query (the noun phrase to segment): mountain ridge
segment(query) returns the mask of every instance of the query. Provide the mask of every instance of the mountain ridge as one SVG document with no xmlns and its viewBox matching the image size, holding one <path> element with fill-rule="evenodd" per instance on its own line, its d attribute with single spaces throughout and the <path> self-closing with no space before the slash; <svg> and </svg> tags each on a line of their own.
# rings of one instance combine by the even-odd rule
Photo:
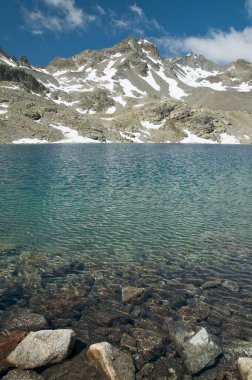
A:
<svg viewBox="0 0 252 380">
<path fill-rule="evenodd" d="M 85 50 L 68 58 L 56 58 L 45 67 L 36 67 L 31 65 L 24 55 L 17 61 L 0 50 L 0 69 L 10 72 L 10 80 L 6 81 L 6 77 L 0 77 L 0 143 L 25 142 L 89 142 L 93 141 L 108 142 L 181 142 L 218 143 L 228 142 L 239 143 L 252 143 L 251 122 L 252 64 L 241 59 L 224 67 L 219 66 L 203 57 L 191 54 L 184 57 L 162 58 L 154 44 L 144 39 L 136 39 L 130 37 L 112 47 L 99 50 Z M 14 76 L 15 70 L 21 70 L 42 86 L 39 92 L 28 87 Z"/>
</svg>

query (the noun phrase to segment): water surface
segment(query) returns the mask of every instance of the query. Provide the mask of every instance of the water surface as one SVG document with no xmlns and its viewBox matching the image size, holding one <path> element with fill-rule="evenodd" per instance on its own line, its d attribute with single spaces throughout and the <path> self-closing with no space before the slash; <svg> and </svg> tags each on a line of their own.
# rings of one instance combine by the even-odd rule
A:
<svg viewBox="0 0 252 380">
<path fill-rule="evenodd" d="M 216 308 L 221 322 L 225 319 L 244 330 L 238 334 L 248 337 L 251 331 L 252 251 L 252 170 L 252 150 L 250 146 L 143 144 L 139 145 L 109 144 L 90 144 L 0 146 L 0 309 L 7 311 L 12 309 L 24 307 L 43 314 L 51 321 L 59 317 L 77 319 L 81 317 L 80 299 L 84 309 L 87 305 L 87 298 L 93 302 L 97 299 L 104 308 L 108 305 L 112 314 L 114 310 L 108 300 L 117 299 L 120 286 L 130 285 L 165 289 L 168 295 L 174 296 L 174 290 L 184 298 L 186 286 L 196 286 L 202 300 L 210 305 L 212 313 L 208 319 L 216 329 Z M 207 280 L 215 277 L 237 281 L 241 290 L 237 293 L 223 287 L 207 291 L 202 295 L 200 285 Z M 180 307 L 188 302 L 186 297 L 182 304 L 176 302 L 173 307 L 180 313 L 185 312 Z M 221 315 L 225 307 L 229 312 Z"/>
</svg>

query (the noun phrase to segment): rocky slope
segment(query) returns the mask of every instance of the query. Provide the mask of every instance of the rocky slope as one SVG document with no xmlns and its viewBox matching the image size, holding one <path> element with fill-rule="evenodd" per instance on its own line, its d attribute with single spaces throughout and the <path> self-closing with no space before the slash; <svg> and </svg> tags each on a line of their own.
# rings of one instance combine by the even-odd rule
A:
<svg viewBox="0 0 252 380">
<path fill-rule="evenodd" d="M 32 66 L 23 55 L 18 61 L 0 49 L 0 143 L 45 142 L 155 142 L 252 143 L 252 116 L 251 112 L 252 88 L 252 64 L 240 60 L 226 67 L 220 67 L 202 57 L 191 54 L 181 58 L 165 59 L 161 58 L 157 49 L 152 43 L 142 39 L 129 38 L 111 48 L 96 51 L 86 50 L 70 58 L 57 58 L 44 68 Z"/>
</svg>

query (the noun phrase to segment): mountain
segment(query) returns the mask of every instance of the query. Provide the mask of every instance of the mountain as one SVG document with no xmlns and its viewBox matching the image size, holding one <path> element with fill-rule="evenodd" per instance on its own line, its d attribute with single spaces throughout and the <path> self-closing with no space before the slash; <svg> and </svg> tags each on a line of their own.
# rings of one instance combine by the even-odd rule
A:
<svg viewBox="0 0 252 380">
<path fill-rule="evenodd" d="M 149 40 L 129 38 L 114 46 L 97 51 L 86 50 L 69 58 L 56 58 L 44 68 L 32 66 L 24 55 L 18 60 L 10 56 L 0 49 L 0 143 L 45 142 L 184 142 L 225 143 L 252 143 L 252 116 L 251 111 L 252 89 L 252 64 L 241 59 L 225 67 L 218 66 L 201 56 L 190 54 L 184 57 L 165 59 L 161 57 L 156 47 Z"/>
</svg>

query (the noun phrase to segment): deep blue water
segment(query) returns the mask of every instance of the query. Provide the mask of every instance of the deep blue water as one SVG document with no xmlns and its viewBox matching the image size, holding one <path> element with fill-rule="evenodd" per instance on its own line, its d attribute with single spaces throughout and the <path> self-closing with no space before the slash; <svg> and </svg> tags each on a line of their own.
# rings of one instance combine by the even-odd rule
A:
<svg viewBox="0 0 252 380">
<path fill-rule="evenodd" d="M 153 254 L 157 257 L 169 255 L 173 257 L 175 265 L 185 262 L 189 265 L 198 262 L 214 262 L 225 263 L 251 253 L 252 239 L 252 146 L 172 145 L 151 144 L 147 145 L 97 144 L 59 145 L 33 145 L 13 146 L 8 145 L 0 147 L 0 247 L 15 245 L 34 252 L 41 250 L 64 255 L 81 255 L 83 251 L 90 256 L 105 260 L 106 254 L 111 251 L 119 261 L 137 260 L 144 255 L 148 261 L 148 254 Z"/>
</svg>

